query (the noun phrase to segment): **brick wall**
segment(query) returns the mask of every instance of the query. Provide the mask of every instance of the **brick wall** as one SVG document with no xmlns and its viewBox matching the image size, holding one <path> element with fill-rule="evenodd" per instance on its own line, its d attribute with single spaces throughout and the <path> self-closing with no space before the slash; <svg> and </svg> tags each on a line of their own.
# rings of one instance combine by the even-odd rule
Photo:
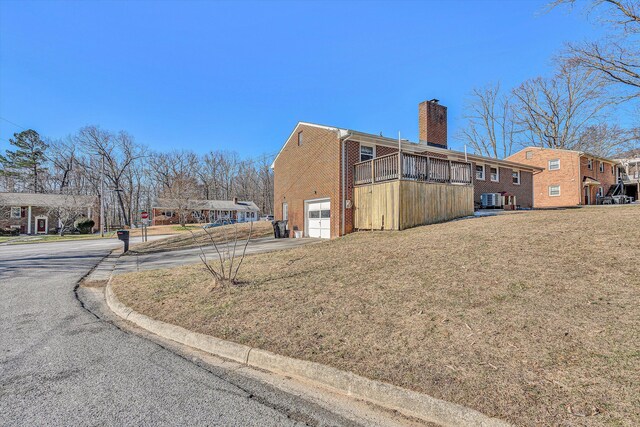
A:
<svg viewBox="0 0 640 427">
<path fill-rule="evenodd" d="M 418 120 L 419 126 L 419 140 L 434 144 L 442 148 L 447 148 L 447 107 L 441 105 L 434 101 L 425 101 L 419 104 Z"/>
<path fill-rule="evenodd" d="M 525 171 L 520 171 L 520 184 L 514 184 L 512 176 L 514 169 L 505 167 L 498 167 L 499 171 L 499 182 L 491 181 L 490 164 L 479 163 L 485 165 L 485 175 L 484 180 L 477 179 L 475 174 L 476 162 L 472 162 L 472 167 L 474 190 L 474 201 L 478 206 L 481 202 L 481 195 L 484 193 L 495 193 L 508 192 L 516 197 L 516 204 L 523 208 L 533 208 L 533 173 Z"/>
<path fill-rule="evenodd" d="M 0 209 L 0 228 L 8 228 L 19 227 L 20 233 L 24 234 L 27 233 L 28 227 L 28 207 L 24 206 L 21 206 L 21 218 L 11 218 L 10 213 L 12 207 L 8 206 Z M 47 232 L 54 233 L 59 224 L 54 209 L 32 206 L 31 213 L 31 233 L 36 235 L 36 225 L 37 227 L 36 217 L 47 217 Z M 92 209 L 92 218 L 95 223 L 94 230 L 99 230 L 99 207 L 97 206 Z M 83 208 L 80 210 L 86 214 L 87 208 Z"/>
<path fill-rule="evenodd" d="M 577 152 L 565 150 L 531 148 L 520 151 L 509 157 L 508 160 L 540 167 L 546 169 L 534 176 L 534 206 L 542 208 L 574 206 L 584 204 L 585 200 L 585 191 L 583 187 L 583 181 L 586 176 L 599 181 L 602 185 L 604 195 L 609 190 L 610 186 L 616 184 L 615 167 L 614 162 L 605 162 L 604 172 L 599 171 L 600 160 L 593 159 L 593 169 L 588 169 L 588 156 L 582 156 Z M 597 191 L 599 186 L 594 186 L 589 189 L 591 204 L 595 204 Z M 560 186 L 560 196 L 549 196 L 549 186 Z M 549 170 L 549 160 L 560 160 L 560 169 L 554 170 Z M 612 164 L 615 168 L 612 174 L 611 168 Z"/>
<path fill-rule="evenodd" d="M 304 201 L 314 199 L 329 198 L 331 203 L 331 237 L 338 237 L 340 228 L 340 161 L 341 157 L 339 137 L 336 131 L 307 125 L 300 125 L 286 143 L 275 162 L 274 167 L 274 215 L 276 220 L 282 219 L 282 205 L 285 201 L 288 205 L 289 229 L 293 232 L 294 228 L 304 232 L 305 225 L 304 210 Z M 298 146 L 298 134 L 302 132 L 302 144 Z"/>
<path fill-rule="evenodd" d="M 582 187 L 581 194 L 581 204 L 587 204 L 586 194 L 587 190 L 589 194 L 588 204 L 596 204 L 596 197 L 599 187 L 602 187 L 603 191 L 602 195 L 606 195 L 609 189 L 612 185 L 616 184 L 615 167 L 613 173 L 611 169 L 612 165 L 616 165 L 612 162 L 603 162 L 594 158 L 584 155 L 580 157 L 580 173 L 582 178 L 587 177 L 594 179 L 600 183 L 600 186 L 590 186 L 586 189 Z M 589 160 L 590 158 L 592 161 L 592 169 L 588 168 Z M 601 162 L 604 166 L 604 171 L 600 173 L 600 166 Z"/>
<path fill-rule="evenodd" d="M 580 175 L 578 159 L 578 153 L 562 150 L 532 148 L 523 150 L 507 158 L 508 160 L 516 162 L 544 168 L 544 171 L 535 174 L 534 179 L 534 206 L 539 208 L 575 206 L 580 204 Z M 560 160 L 560 169 L 556 170 L 548 170 L 548 161 L 556 159 Z M 549 196 L 549 186 L 560 186 L 560 196 Z"/>
</svg>

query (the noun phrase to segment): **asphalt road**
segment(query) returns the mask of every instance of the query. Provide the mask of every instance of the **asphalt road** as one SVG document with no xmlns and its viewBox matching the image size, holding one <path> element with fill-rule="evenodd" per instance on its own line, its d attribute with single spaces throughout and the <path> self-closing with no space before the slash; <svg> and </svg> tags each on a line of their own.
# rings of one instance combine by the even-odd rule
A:
<svg viewBox="0 0 640 427">
<path fill-rule="evenodd" d="M 78 241 L 0 247 L 0 425 L 214 425 L 235 426 L 350 425 L 354 423 L 303 399 L 274 389 L 268 385 L 239 379 L 233 380 L 223 371 L 212 371 L 143 337 L 125 331 L 85 309 L 77 298 L 73 287 L 110 250 L 121 244 L 115 241 Z"/>
</svg>

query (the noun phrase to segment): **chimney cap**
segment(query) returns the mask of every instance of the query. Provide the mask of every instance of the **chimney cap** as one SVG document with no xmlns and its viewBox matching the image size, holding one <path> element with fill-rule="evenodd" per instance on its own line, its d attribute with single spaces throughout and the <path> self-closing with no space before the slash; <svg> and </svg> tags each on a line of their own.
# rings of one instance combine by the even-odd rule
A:
<svg viewBox="0 0 640 427">
<path fill-rule="evenodd" d="M 439 101 L 439 99 L 434 98 L 432 99 L 428 102 L 435 103 L 437 104 Z"/>
</svg>

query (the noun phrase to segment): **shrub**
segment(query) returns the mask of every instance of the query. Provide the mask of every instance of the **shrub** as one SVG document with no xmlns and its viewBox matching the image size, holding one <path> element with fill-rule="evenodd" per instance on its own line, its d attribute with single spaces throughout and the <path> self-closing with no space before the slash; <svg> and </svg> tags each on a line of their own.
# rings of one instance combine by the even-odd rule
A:
<svg viewBox="0 0 640 427">
<path fill-rule="evenodd" d="M 81 218 L 75 222 L 74 226 L 78 229 L 81 234 L 89 234 L 94 226 L 95 224 L 94 220 L 93 220 L 89 218 Z"/>
</svg>

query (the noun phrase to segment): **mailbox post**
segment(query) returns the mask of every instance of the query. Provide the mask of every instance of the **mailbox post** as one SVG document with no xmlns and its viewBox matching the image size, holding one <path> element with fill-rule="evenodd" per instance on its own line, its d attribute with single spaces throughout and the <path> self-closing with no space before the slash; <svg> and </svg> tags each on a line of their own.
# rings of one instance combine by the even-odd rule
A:
<svg viewBox="0 0 640 427">
<path fill-rule="evenodd" d="M 117 233 L 117 238 L 122 241 L 123 241 L 124 245 L 124 250 L 125 254 L 128 251 L 129 247 L 129 230 L 118 230 Z"/>
</svg>

